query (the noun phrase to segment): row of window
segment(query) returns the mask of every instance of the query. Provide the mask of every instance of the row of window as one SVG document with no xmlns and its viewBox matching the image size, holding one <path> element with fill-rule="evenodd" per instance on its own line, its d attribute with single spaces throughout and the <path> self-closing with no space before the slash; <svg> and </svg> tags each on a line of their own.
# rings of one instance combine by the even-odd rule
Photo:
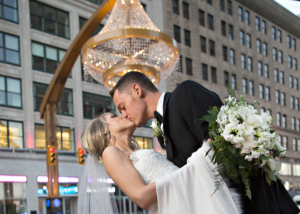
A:
<svg viewBox="0 0 300 214">
<path fill-rule="evenodd" d="M 277 141 L 284 147 L 288 149 L 289 149 L 288 141 L 288 137 L 286 136 L 284 136 L 278 135 Z M 292 150 L 295 151 L 300 151 L 300 139 L 293 138 L 292 145 Z"/>
<path fill-rule="evenodd" d="M 286 97 L 284 92 L 279 92 L 281 91 L 277 90 L 275 92 L 275 100 L 276 104 L 281 104 L 282 106 L 286 106 Z"/>
<path fill-rule="evenodd" d="M 297 60 L 295 57 L 293 60 L 292 56 L 289 55 L 288 58 L 288 64 L 289 68 L 294 68 L 292 69 L 297 70 Z"/>
<path fill-rule="evenodd" d="M 295 109 L 296 111 L 300 111 L 300 105 L 299 98 L 294 98 L 296 97 L 292 96 L 290 98 L 290 105 L 291 109 Z"/>
<path fill-rule="evenodd" d="M 209 81 L 208 66 L 207 64 L 202 64 L 202 74 L 203 80 L 208 81 Z M 217 82 L 217 69 L 214 67 L 212 65 L 210 70 L 211 72 L 211 82 L 216 84 Z"/>
<path fill-rule="evenodd" d="M 278 42 L 282 43 L 282 34 L 281 30 L 278 29 L 276 34 L 276 27 L 274 26 L 272 26 L 272 39 L 275 40 L 277 39 Z M 287 46 L 288 48 L 292 48 L 292 50 L 296 51 L 296 40 L 294 37 L 292 40 L 290 35 L 287 35 Z"/>
<path fill-rule="evenodd" d="M 271 100 L 270 95 L 270 87 L 265 86 L 261 84 L 259 86 L 259 98 L 262 99 L 266 99 L 264 100 L 269 101 Z"/>
</svg>

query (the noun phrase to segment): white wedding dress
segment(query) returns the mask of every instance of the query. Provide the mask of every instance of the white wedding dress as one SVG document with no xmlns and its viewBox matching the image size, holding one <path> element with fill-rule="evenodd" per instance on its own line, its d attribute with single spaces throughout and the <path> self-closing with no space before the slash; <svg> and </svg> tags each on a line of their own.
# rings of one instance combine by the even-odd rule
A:
<svg viewBox="0 0 300 214">
<path fill-rule="evenodd" d="M 147 149 L 141 149 L 134 152 L 129 156 L 129 158 L 136 169 L 139 173 L 146 184 L 156 182 L 156 187 L 158 204 L 151 206 L 149 210 L 149 214 L 216 214 L 222 213 L 231 214 L 237 214 L 241 213 L 241 208 L 239 198 L 237 193 L 230 189 L 225 185 L 213 195 L 215 189 L 214 182 L 214 177 L 213 170 L 215 167 L 210 160 L 205 154 L 209 147 L 205 142 L 204 146 L 197 151 L 188 159 L 188 163 L 180 169 L 172 163 L 166 159 L 166 157 L 156 151 Z"/>
</svg>

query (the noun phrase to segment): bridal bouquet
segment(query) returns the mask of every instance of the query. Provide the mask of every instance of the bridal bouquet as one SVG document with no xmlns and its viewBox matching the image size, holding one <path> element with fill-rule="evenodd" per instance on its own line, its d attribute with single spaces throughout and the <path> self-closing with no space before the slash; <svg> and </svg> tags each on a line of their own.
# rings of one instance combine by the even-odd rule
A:
<svg viewBox="0 0 300 214">
<path fill-rule="evenodd" d="M 216 191 L 224 184 L 222 178 L 231 179 L 239 184 L 241 180 L 245 185 L 246 194 L 251 200 L 251 191 L 250 176 L 255 175 L 260 167 L 265 173 L 265 178 L 269 185 L 278 179 L 277 175 L 281 168 L 281 163 L 275 161 L 275 157 L 280 157 L 284 156 L 286 149 L 277 142 L 277 136 L 275 131 L 270 128 L 273 121 L 271 116 L 264 112 L 260 116 L 255 108 L 260 103 L 256 100 L 254 106 L 250 105 L 245 102 L 246 98 L 242 96 L 237 101 L 234 91 L 228 88 L 229 96 L 225 101 L 225 105 L 220 108 L 213 107 L 203 119 L 209 123 L 209 133 L 212 140 L 210 145 L 214 152 L 212 162 L 217 165 L 218 176 L 216 176 Z"/>
</svg>

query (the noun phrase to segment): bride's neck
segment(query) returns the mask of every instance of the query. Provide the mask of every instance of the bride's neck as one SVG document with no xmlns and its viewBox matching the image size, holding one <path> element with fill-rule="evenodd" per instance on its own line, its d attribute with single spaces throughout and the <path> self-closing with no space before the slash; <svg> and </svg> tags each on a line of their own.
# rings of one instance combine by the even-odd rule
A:
<svg viewBox="0 0 300 214">
<path fill-rule="evenodd" d="M 116 137 L 115 142 L 115 147 L 116 147 L 122 151 L 125 152 L 131 152 L 132 150 L 130 145 L 131 143 L 131 137 L 129 136 L 125 136 L 123 137 Z"/>
</svg>

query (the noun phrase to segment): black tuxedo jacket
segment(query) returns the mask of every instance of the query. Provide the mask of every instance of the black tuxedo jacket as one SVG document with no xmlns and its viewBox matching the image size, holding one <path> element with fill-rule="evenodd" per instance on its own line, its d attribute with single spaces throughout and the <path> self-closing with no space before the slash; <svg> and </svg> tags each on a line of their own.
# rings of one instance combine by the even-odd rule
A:
<svg viewBox="0 0 300 214">
<path fill-rule="evenodd" d="M 202 145 L 203 141 L 209 139 L 208 127 L 208 123 L 200 120 L 195 122 L 196 119 L 201 119 L 207 112 L 213 106 L 221 107 L 223 104 L 218 95 L 195 82 L 191 81 L 185 81 L 178 86 L 172 93 L 167 92 L 164 97 L 163 114 L 163 124 L 164 134 L 167 140 L 166 144 L 167 158 L 179 167 L 184 166 L 191 154 L 199 149 Z M 244 209 L 244 214 L 295 214 L 299 212 L 298 208 L 292 200 L 288 193 L 280 182 L 272 182 L 271 187 L 267 184 L 265 177 L 261 170 L 260 170 L 256 178 L 254 175 L 250 180 L 252 185 L 252 201 L 247 197 L 245 195 L 245 188 L 243 184 L 237 184 L 232 182 L 231 186 L 237 189 L 240 194 Z M 158 139 L 163 148 L 164 144 L 162 138 Z"/>
</svg>

